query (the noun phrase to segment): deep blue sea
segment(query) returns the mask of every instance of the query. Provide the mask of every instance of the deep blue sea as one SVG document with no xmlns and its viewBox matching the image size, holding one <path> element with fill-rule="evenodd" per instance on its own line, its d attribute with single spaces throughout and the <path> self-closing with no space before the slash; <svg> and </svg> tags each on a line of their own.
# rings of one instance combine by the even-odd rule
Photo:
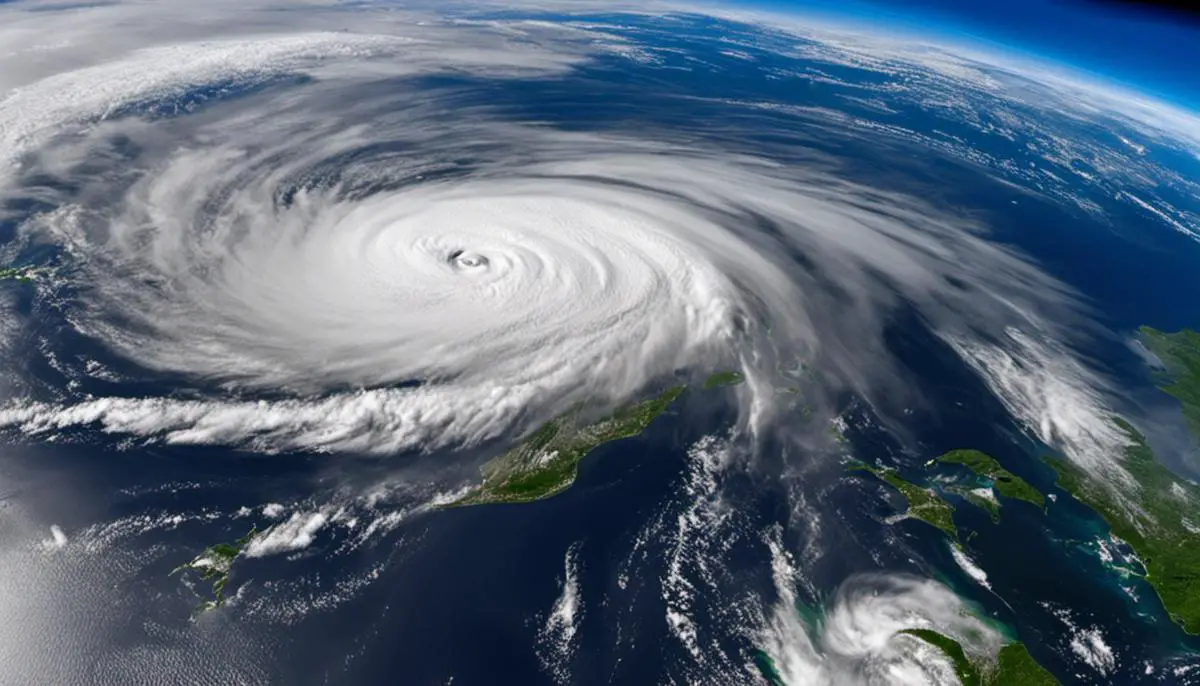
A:
<svg viewBox="0 0 1200 686">
<path fill-rule="evenodd" d="M 501 440 L 467 451 L 425 455 L 265 454 L 208 447 L 173 447 L 73 428 L 51 443 L 13 436 L 0 465 L 3 499 L 72 534 L 113 520 L 158 522 L 120 540 L 122 563 L 103 602 L 124 605 L 107 637 L 116 648 L 163 644 L 201 633 L 209 658 L 242 665 L 244 680 L 280 683 L 537 684 L 560 681 L 538 656 L 548 615 L 564 589 L 564 560 L 575 560 L 581 617 L 568 682 L 576 684 L 703 683 L 666 616 L 675 591 L 663 587 L 676 564 L 692 586 L 691 615 L 712 620 L 700 629 L 702 646 L 749 657 L 758 648 L 738 599 L 776 595 L 762 532 L 772 531 L 796 550 L 811 536 L 791 510 L 797 491 L 842 544 L 811 561 L 799 611 L 819 613 L 840 581 L 858 572 L 894 571 L 941 579 L 1026 646 L 1063 683 L 1174 683 L 1161 666 L 1195 659 L 1200 643 L 1171 623 L 1146 583 L 1119 575 L 1099 554 L 1103 521 L 1053 486 L 1053 473 L 1040 459 L 1053 451 L 1020 428 L 977 376 L 933 333 L 917 307 L 900 296 L 883 337 L 922 400 L 897 427 L 850 393 L 840 399 L 850 454 L 867 463 L 892 465 L 920 482 L 925 461 L 952 448 L 979 448 L 1054 498 L 1044 513 L 1023 503 L 1005 503 L 1000 524 L 953 496 L 963 546 L 986 575 L 987 588 L 964 572 L 942 533 L 914 519 L 885 523 L 902 505 L 896 496 L 822 451 L 766 445 L 759 469 L 715 476 L 737 523 L 719 542 L 676 522 L 689 511 L 697 465 L 688 448 L 737 422 L 731 391 L 691 391 L 642 436 L 605 445 L 586 456 L 573 488 L 544 502 L 420 511 L 360 545 L 343 529 L 324 529 L 311 545 L 284 555 L 238 560 L 230 578 L 231 605 L 195 619 L 190 611 L 207 589 L 170 572 L 207 546 L 273 524 L 261 511 L 265 503 L 317 503 L 449 460 L 476 466 L 505 447 Z M 605 55 L 558 77 L 496 82 L 468 75 L 423 76 L 374 84 L 386 94 L 370 107 L 400 107 L 412 89 L 445 92 L 457 108 L 486 110 L 493 117 L 571 132 L 674 131 L 783 164 L 807 164 L 817 153 L 837 160 L 840 177 L 882 191 L 914 194 L 988 227 L 992 239 L 1026 255 L 1081 294 L 1100 332 L 1080 354 L 1129 391 L 1127 411 L 1170 415 L 1173 410 L 1126 341 L 1141 324 L 1167 330 L 1200 326 L 1200 243 L 1089 187 L 1077 192 L 1105 209 L 1105 219 L 1043 193 L 947 146 L 826 122 L 801 110 L 829 111 L 968 146 L 993 157 L 1040 165 L 1024 141 L 980 137 L 977 123 L 954 123 L 953 112 L 858 100 L 867 75 L 849 66 L 815 65 L 780 53 L 770 36 L 730 57 L 722 40 L 745 29 L 707 18 L 678 18 L 670 28 L 621 15 L 590 20 L 624 27 L 625 35 L 660 47 L 651 60 Z M 171 396 L 179 380 L 152 376 L 73 331 L 59 310 L 27 289 L 19 294 L 19 310 L 37 324 L 26 333 L 32 351 L 23 365 L 36 393 L 49 397 L 71 394 Z M 296 87 L 301 81 L 214 85 L 129 108 L 120 117 L 191 118 L 253 106 L 255 96 Z M 1073 626 L 1100 628 L 1117 661 L 1104 677 L 1083 665 L 1069 645 Z M 407 153 L 383 143 L 339 160 L 295 184 L 332 184 L 361 159 Z M 46 360 L 94 359 L 127 376 L 120 383 L 65 374 Z M 491 152 L 484 142 L 430 172 L 430 179 L 466 177 Z M 1184 477 L 1200 477 L 1196 454 L 1182 450 L 1164 459 Z M 30 205 L 12 205 L 0 241 L 11 240 Z M 43 244 L 22 255 L 29 264 L 55 263 L 63 257 Z M 1169 158 L 1180 175 L 1200 174 L 1200 160 Z M 696 559 L 719 548 L 718 569 L 696 572 Z M 821 272 L 812 255 L 795 254 L 796 268 Z M 827 81 L 781 77 L 816 68 Z M 367 197 L 389 187 L 350 189 Z M 190 514 L 175 525 L 163 519 L 176 512 Z M 1196 197 L 1175 201 L 1199 209 Z"/>
</svg>

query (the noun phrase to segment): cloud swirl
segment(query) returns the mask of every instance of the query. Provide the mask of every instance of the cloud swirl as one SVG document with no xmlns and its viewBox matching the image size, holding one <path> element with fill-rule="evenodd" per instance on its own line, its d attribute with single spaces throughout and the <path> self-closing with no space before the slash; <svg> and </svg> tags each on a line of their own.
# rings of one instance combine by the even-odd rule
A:
<svg viewBox="0 0 1200 686">
<path fill-rule="evenodd" d="M 588 83 L 576 70 L 623 44 L 604 31 L 523 21 L 417 21 L 407 14 L 360 32 L 361 14 L 338 12 L 356 31 L 312 33 L 302 20 L 219 41 L 193 35 L 169 45 L 138 31 L 147 44 L 122 51 L 106 45 L 102 61 L 31 74 L 0 101 L 0 126 L 10 163 L 0 182 L 8 207 L 39 208 L 11 214 L 17 229 L 7 255 L 53 254 L 54 277 L 41 293 L 71 332 L 98 346 L 135 381 L 96 393 L 52 383 L 49 393 L 20 393 L 0 410 L 0 426 L 36 435 L 77 426 L 177 443 L 226 444 L 261 450 L 347 450 L 383 453 L 484 442 L 585 400 L 614 406 L 673 376 L 736 366 L 753 378 L 743 414 L 760 419 L 770 413 L 770 379 L 781 364 L 819 364 L 829 385 L 875 396 L 898 386 L 882 338 L 888 313 L 901 304 L 915 307 L 937 331 L 958 336 L 985 335 L 1016 316 L 1040 326 L 1069 299 L 1066 290 L 1015 253 L 987 241 L 978 224 L 905 193 L 863 185 L 842 172 L 836 159 L 809 146 L 802 124 L 783 131 L 791 139 L 764 154 L 751 125 L 714 134 L 699 120 L 572 129 L 520 115 L 511 103 L 488 101 L 489 83 Z M 58 371 L 86 386 L 100 363 L 57 354 Z M 179 381 L 174 389 L 144 392 L 155 373 Z M 85 10 L 99 16 L 124 17 L 119 7 Z"/>
</svg>

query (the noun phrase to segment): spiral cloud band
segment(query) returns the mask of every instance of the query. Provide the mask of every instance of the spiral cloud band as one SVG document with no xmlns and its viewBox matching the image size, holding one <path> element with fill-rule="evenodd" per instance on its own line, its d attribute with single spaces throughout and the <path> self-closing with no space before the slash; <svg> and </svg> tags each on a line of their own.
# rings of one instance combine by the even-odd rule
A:
<svg viewBox="0 0 1200 686">
<path fill-rule="evenodd" d="M 885 313 L 904 302 L 947 336 L 988 335 L 1016 317 L 1035 330 L 1052 328 L 1047 311 L 1063 311 L 1064 289 L 1014 254 L 985 240 L 973 222 L 934 209 L 923 200 L 850 181 L 832 159 L 806 147 L 803 129 L 768 158 L 750 143 L 754 130 L 707 133 L 699 123 L 571 130 L 521 116 L 516 103 L 483 98 L 492 79 L 531 82 L 566 78 L 598 55 L 633 49 L 600 30 L 516 21 L 428 22 L 409 15 L 372 15 L 371 33 L 357 31 L 364 18 L 347 13 L 348 33 L 313 33 L 305 27 L 261 26 L 261 33 L 216 42 L 192 35 L 166 46 L 146 32 L 146 48 L 105 46 L 99 65 L 75 68 L 86 56 L 62 46 L 62 58 L 6 79 L 0 127 L 9 155 L 0 186 L 8 205 L 42 209 L 16 218 L 7 257 L 54 252 L 37 296 L 76 334 L 101 346 L 105 359 L 50 351 L 48 366 L 75 383 L 50 389 L 25 377 L 28 360 L 10 364 L 17 398 L 0 409 L 0 426 L 34 435 L 76 426 L 179 443 L 219 443 L 265 450 L 353 450 L 379 453 L 477 443 L 588 400 L 614 406 L 677 374 L 739 367 L 752 378 L 746 410 L 756 416 L 767 411 L 769 376 L 784 364 L 819 362 L 829 382 L 870 395 L 894 377 L 881 344 Z M 156 392 L 150 374 L 180 379 L 191 392 Z M 93 10 L 98 17 L 121 18 L 120 5 Z"/>
</svg>

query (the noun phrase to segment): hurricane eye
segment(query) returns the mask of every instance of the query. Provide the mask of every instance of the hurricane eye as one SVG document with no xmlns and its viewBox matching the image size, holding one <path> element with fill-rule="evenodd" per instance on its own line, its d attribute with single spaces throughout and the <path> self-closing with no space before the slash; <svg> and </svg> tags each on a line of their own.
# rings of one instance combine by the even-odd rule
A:
<svg viewBox="0 0 1200 686">
<path fill-rule="evenodd" d="M 460 249 L 450 253 L 448 257 L 448 262 L 453 266 L 462 269 L 477 269 L 485 267 L 489 264 L 486 257 L 480 254 L 470 253 Z"/>
</svg>

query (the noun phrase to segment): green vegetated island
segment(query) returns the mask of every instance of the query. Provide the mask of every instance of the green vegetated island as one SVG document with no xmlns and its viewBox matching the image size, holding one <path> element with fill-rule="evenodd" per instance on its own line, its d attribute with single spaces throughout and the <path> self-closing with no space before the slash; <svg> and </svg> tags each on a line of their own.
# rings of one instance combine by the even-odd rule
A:
<svg viewBox="0 0 1200 686">
<path fill-rule="evenodd" d="M 680 385 L 669 388 L 653 398 L 621 408 L 605 419 L 581 425 L 577 410 L 568 412 L 548 422 L 515 447 L 485 463 L 481 468 L 483 479 L 481 484 L 447 507 L 504 503 L 524 503 L 552 497 L 569 488 L 575 480 L 579 463 L 589 452 L 606 443 L 639 435 L 683 393 L 687 387 Z M 743 381 L 742 375 L 734 372 L 719 372 L 707 377 L 703 389 L 711 389 L 735 385 Z"/>
<path fill-rule="evenodd" d="M 27 267 L 20 267 L 16 268 L 0 268 L 0 282 L 8 280 L 26 283 L 32 282 L 35 278 L 38 272 L 37 268 Z"/>
<path fill-rule="evenodd" d="M 1027 502 L 1041 509 L 1045 509 L 1045 498 L 1043 494 L 1023 479 L 1005 469 L 992 457 L 976 450 L 955 450 L 937 458 L 937 462 L 944 464 L 956 464 L 964 467 L 972 473 L 977 481 L 974 487 L 953 489 L 970 502 L 986 511 L 994 522 L 999 522 L 1001 501 L 996 496 L 1010 500 Z"/>
<path fill-rule="evenodd" d="M 719 372 L 711 375 L 707 378 L 703 385 L 704 390 L 710 390 L 714 388 L 736 385 L 741 383 L 745 380 L 742 374 L 735 372 Z"/>
<path fill-rule="evenodd" d="M 1158 462 L 1144 436 L 1123 419 L 1114 418 L 1114 422 L 1127 434 L 1131 442 L 1122 455 L 1121 464 L 1134 484 L 1112 484 L 1065 460 L 1050 458 L 1046 461 L 1056 470 L 1058 486 L 1095 511 L 1108 523 L 1112 534 L 1130 546 L 1145 568 L 1145 579 L 1154 589 L 1171 618 L 1189 634 L 1200 634 L 1200 487 L 1177 476 Z M 1174 333 L 1166 333 L 1144 326 L 1137 337 L 1166 367 L 1160 389 L 1179 400 L 1184 420 L 1195 437 L 1200 438 L 1200 333 L 1187 329 Z"/>
<path fill-rule="evenodd" d="M 921 486 L 903 478 L 894 471 L 860 463 L 855 463 L 849 468 L 854 471 L 865 471 L 875 476 L 891 486 L 903 496 L 907 504 L 905 516 L 924 522 L 939 529 L 957 541 L 958 535 L 952 517 L 955 508 L 934 489 Z"/>
<path fill-rule="evenodd" d="M 968 472 L 970 478 L 946 485 L 946 491 L 959 496 L 987 512 L 993 521 L 999 521 L 1002 501 L 1006 500 L 1023 501 L 1040 508 L 1045 508 L 1045 496 L 1023 479 L 1004 468 L 991 456 L 976 450 L 953 450 L 925 463 L 927 468 L 936 464 L 961 466 Z M 953 521 L 954 506 L 936 489 L 920 485 L 904 478 L 893 470 L 855 462 L 850 465 L 851 470 L 868 472 L 887 483 L 902 494 L 907 503 L 906 516 L 929 524 L 943 531 L 954 540 L 958 539 L 957 528 Z"/>
<path fill-rule="evenodd" d="M 194 571 L 199 573 L 201 581 L 212 581 L 212 599 L 206 601 L 197 608 L 198 613 L 220 607 L 225 603 L 224 588 L 227 583 L 231 567 L 235 559 L 258 533 L 256 528 L 252 528 L 247 534 L 232 543 L 220 543 L 207 548 L 189 562 L 173 570 L 172 574 L 179 572 Z"/>
</svg>

